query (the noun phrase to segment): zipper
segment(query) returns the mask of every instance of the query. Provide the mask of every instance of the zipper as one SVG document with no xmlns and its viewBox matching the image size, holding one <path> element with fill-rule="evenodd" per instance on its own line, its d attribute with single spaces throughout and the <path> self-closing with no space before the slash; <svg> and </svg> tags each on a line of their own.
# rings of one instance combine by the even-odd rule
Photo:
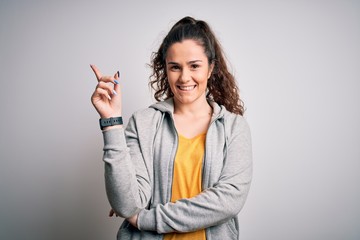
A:
<svg viewBox="0 0 360 240">
<path fill-rule="evenodd" d="M 169 112 L 170 116 L 172 125 L 174 133 L 175 133 L 175 152 L 173 148 L 172 154 L 170 159 L 172 160 L 170 166 L 168 167 L 172 169 L 168 172 L 172 171 L 171 172 L 170 180 L 167 181 L 171 184 L 168 185 L 170 190 L 168 191 L 167 196 L 167 202 L 171 202 L 173 184 L 174 170 L 174 166 L 175 158 L 178 148 L 179 143 L 178 142 L 178 133 L 176 129 L 174 120 L 171 112 L 170 114 Z"/>
<path fill-rule="evenodd" d="M 205 151 L 203 159 L 202 174 L 202 192 L 206 188 L 208 187 L 205 185 L 205 177 L 207 172 L 206 169 L 206 158 L 208 150 L 208 133 L 207 135 L 206 133 L 205 146 Z M 213 119 L 212 119 L 210 123 L 208 128 L 207 133 L 209 132 L 209 130 L 215 121 L 216 121 L 221 117 L 218 115 Z"/>
</svg>

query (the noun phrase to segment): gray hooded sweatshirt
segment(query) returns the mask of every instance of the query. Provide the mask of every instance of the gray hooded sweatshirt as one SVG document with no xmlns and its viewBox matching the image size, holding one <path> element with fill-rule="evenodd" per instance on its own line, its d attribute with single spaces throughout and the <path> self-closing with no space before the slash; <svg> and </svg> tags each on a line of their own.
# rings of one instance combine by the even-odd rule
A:
<svg viewBox="0 0 360 240">
<path fill-rule="evenodd" d="M 226 240 L 239 239 L 238 215 L 244 204 L 249 190 L 252 176 L 252 156 L 250 131 L 246 120 L 241 116 L 229 112 L 223 107 L 214 102 L 210 102 L 213 109 L 213 115 L 206 135 L 205 150 L 202 173 L 202 192 L 195 197 L 179 200 L 174 203 L 170 202 L 171 195 L 174 161 L 178 144 L 178 134 L 174 125 L 173 114 L 174 110 L 173 98 L 150 106 L 149 108 L 135 112 L 130 119 L 126 129 L 115 129 L 103 131 L 106 192 L 111 206 L 116 213 L 125 218 L 138 214 L 138 229 L 134 227 L 125 220 L 118 231 L 117 239 L 147 240 L 162 239 L 165 233 L 174 232 L 188 232 L 205 229 L 207 240 Z"/>
</svg>

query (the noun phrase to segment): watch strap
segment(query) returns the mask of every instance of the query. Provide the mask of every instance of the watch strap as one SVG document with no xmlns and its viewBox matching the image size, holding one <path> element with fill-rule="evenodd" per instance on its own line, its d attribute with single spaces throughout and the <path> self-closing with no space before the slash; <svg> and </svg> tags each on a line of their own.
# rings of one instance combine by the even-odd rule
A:
<svg viewBox="0 0 360 240">
<path fill-rule="evenodd" d="M 110 118 L 100 118 L 99 121 L 100 127 L 102 131 L 105 127 L 117 125 L 122 125 L 123 123 L 122 117 L 112 117 Z"/>
</svg>

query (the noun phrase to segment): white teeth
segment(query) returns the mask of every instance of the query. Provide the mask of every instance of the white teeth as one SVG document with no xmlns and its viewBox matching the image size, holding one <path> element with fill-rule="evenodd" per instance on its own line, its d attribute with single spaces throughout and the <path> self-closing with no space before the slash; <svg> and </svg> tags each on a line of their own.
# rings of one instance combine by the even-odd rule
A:
<svg viewBox="0 0 360 240">
<path fill-rule="evenodd" d="M 189 91 L 195 88 L 195 86 L 178 86 L 181 90 L 188 91 Z"/>
</svg>

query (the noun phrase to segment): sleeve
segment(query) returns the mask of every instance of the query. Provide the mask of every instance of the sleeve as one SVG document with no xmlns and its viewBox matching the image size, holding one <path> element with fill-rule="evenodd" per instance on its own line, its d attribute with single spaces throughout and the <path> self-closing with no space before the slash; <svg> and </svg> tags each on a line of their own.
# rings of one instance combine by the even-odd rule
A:
<svg viewBox="0 0 360 240">
<path fill-rule="evenodd" d="M 142 154 L 138 139 L 135 121 L 133 117 L 131 117 L 125 132 L 124 129 L 114 129 L 103 132 L 104 146 L 103 160 L 105 164 L 105 184 L 107 196 L 110 204 L 114 211 L 120 216 L 124 218 L 131 217 L 147 206 L 151 197 L 151 187 L 149 175 Z"/>
<path fill-rule="evenodd" d="M 217 183 L 193 198 L 186 199 L 182 199 L 174 203 L 167 203 L 163 205 L 158 205 L 154 208 L 141 210 L 138 217 L 138 226 L 139 230 L 155 231 L 159 233 L 180 232 L 187 232 L 199 230 L 224 223 L 234 217 L 239 213 L 243 206 L 247 197 L 252 177 L 252 155 L 250 131 L 246 122 L 243 122 L 241 127 L 229 140 L 227 154 L 225 158 L 222 173 Z"/>
</svg>

